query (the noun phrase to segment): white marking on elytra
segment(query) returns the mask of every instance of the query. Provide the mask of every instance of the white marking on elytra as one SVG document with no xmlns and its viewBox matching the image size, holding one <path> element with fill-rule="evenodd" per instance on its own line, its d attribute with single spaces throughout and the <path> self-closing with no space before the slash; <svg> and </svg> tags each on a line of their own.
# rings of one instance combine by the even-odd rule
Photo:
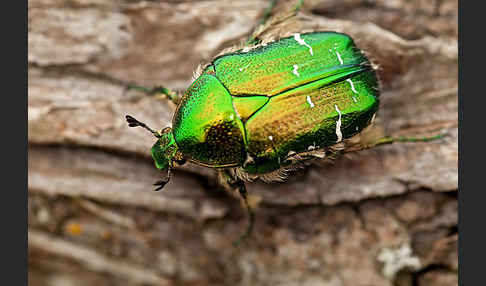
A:
<svg viewBox="0 0 486 286">
<path fill-rule="evenodd" d="M 356 131 L 360 130 L 359 129 L 358 125 L 357 127 L 356 125 Z"/>
<path fill-rule="evenodd" d="M 273 141 L 273 136 L 269 135 L 271 136 L 268 137 L 270 141 Z"/>
<path fill-rule="evenodd" d="M 234 119 L 234 115 L 232 113 L 229 118 L 231 119 L 229 120 L 233 120 Z"/>
<path fill-rule="evenodd" d="M 246 69 L 250 66 L 250 63 L 248 64 L 244 67 L 243 68 L 239 68 L 239 70 L 240 72 Z"/>
<path fill-rule="evenodd" d="M 341 56 L 338 51 L 335 51 L 336 54 L 341 65 L 343 65 L 343 61 L 341 57 Z"/>
<path fill-rule="evenodd" d="M 347 79 L 346 81 L 350 83 L 351 89 L 354 92 L 352 93 L 358 94 L 358 92 L 357 92 L 353 83 L 351 79 Z M 354 102 L 356 103 L 357 101 L 356 97 L 354 96 L 352 97 Z"/>
<path fill-rule="evenodd" d="M 296 65 L 293 65 L 293 72 L 292 70 L 293 74 L 295 74 L 298 78 L 300 75 L 297 70 L 298 70 L 298 65 L 294 64 Z"/>
<path fill-rule="evenodd" d="M 351 79 L 347 79 L 346 81 L 348 81 L 350 83 L 352 91 L 356 94 L 358 94 Z"/>
<path fill-rule="evenodd" d="M 336 123 L 336 134 L 338 138 L 337 139 L 336 143 L 342 141 L 342 137 L 341 124 L 341 113 L 337 105 L 335 103 L 335 109 L 338 113 L 339 117 L 338 116 L 338 121 Z"/>
<path fill-rule="evenodd" d="M 307 46 L 309 49 L 310 54 L 313 55 L 313 51 L 311 46 L 309 45 L 301 38 L 299 33 L 295 33 L 294 35 L 294 39 L 301 45 Z"/>
<path fill-rule="evenodd" d="M 312 103 L 311 99 L 309 95 L 307 95 L 306 99 L 311 108 L 313 108 L 315 106 L 313 102 Z"/>
<path fill-rule="evenodd" d="M 314 150 L 319 147 L 316 147 L 316 143 L 314 142 L 313 141 L 313 145 L 308 146 L 307 150 L 310 151 Z"/>
</svg>

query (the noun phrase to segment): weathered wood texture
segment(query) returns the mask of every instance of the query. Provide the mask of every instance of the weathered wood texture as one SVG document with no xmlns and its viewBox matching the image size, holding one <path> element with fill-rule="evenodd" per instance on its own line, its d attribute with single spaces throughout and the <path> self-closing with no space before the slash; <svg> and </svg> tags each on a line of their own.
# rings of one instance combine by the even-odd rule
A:
<svg viewBox="0 0 486 286">
<path fill-rule="evenodd" d="M 458 99 L 457 2 L 445 0 L 418 1 L 352 0 L 307 1 L 294 29 L 334 30 L 349 33 L 378 66 L 383 89 L 380 119 L 392 135 L 450 133 L 447 137 L 436 142 L 396 144 L 337 159 L 332 165 L 312 166 L 280 184 L 251 183 L 248 188 L 253 197 L 260 199 L 254 239 L 239 248 L 230 245 L 246 227 L 246 216 L 238 201 L 228 196 L 219 188 L 213 170 L 189 164 L 176 169 L 172 180 L 163 192 L 152 192 L 152 183 L 160 177 L 147 153 L 154 139 L 150 134 L 126 126 L 123 115 L 131 114 L 158 128 L 169 126 L 173 107 L 169 102 L 123 90 L 125 84 L 132 82 L 147 85 L 163 84 L 173 89 L 182 89 L 187 86 L 197 65 L 221 50 L 244 39 L 257 24 L 268 4 L 264 0 L 202 1 L 30 0 L 28 12 L 29 110 L 29 285 L 381 285 L 457 285 L 457 208 L 458 166 L 457 141 Z"/>
</svg>

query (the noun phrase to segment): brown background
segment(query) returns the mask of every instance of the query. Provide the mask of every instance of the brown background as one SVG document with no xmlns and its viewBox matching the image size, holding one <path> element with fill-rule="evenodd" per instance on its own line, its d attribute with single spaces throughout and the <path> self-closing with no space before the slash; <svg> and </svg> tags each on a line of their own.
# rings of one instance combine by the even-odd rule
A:
<svg viewBox="0 0 486 286">
<path fill-rule="evenodd" d="M 145 131 L 127 128 L 123 115 L 130 114 L 157 128 L 169 126 L 173 107 L 170 103 L 134 92 L 124 92 L 124 86 L 132 82 L 147 85 L 163 84 L 173 89 L 183 89 L 189 85 L 195 67 L 221 50 L 246 38 L 256 26 L 269 2 L 263 0 L 203 1 L 29 0 L 28 18 L 29 108 L 29 285 L 355 285 L 457 285 L 457 117 L 458 99 L 457 2 L 445 0 L 413 1 L 365 0 L 307 1 L 295 29 L 331 30 L 349 33 L 378 66 L 382 85 L 382 107 L 379 116 L 390 135 L 416 134 L 424 135 L 447 131 L 449 136 L 436 142 L 395 144 L 338 159 L 332 165 L 312 166 L 281 184 L 252 183 L 248 185 L 249 193 L 260 200 L 254 238 L 244 246 L 234 247 L 230 244 L 243 232 L 248 220 L 239 202 L 222 191 L 212 170 L 189 164 L 176 169 L 172 180 L 162 192 L 152 192 L 152 183 L 160 177 L 147 152 L 154 138 Z"/>
</svg>

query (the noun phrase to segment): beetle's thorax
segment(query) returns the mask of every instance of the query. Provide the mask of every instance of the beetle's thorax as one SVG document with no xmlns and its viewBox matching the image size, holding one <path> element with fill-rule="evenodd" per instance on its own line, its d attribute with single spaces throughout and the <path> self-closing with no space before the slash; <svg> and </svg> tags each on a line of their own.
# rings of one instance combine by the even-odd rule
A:
<svg viewBox="0 0 486 286">
<path fill-rule="evenodd" d="M 227 90 L 215 76 L 205 73 L 195 80 L 186 91 L 179 104 L 173 119 L 173 137 L 178 148 L 184 155 L 189 160 L 198 164 L 217 168 L 240 165 L 243 161 L 245 148 L 244 143 L 244 128 L 242 123 L 234 109 L 231 96 Z"/>
</svg>

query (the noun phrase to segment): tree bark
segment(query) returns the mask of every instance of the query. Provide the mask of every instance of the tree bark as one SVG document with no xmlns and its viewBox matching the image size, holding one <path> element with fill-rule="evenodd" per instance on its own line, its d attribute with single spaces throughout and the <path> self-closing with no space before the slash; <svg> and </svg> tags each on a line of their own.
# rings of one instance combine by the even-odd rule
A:
<svg viewBox="0 0 486 286">
<path fill-rule="evenodd" d="M 215 171 L 192 164 L 176 167 L 171 181 L 162 192 L 152 192 L 153 184 L 161 175 L 154 167 L 148 151 L 154 140 L 152 135 L 127 126 L 123 115 L 130 114 L 159 129 L 170 125 L 174 105 L 170 102 L 125 89 L 126 84 L 159 85 L 181 90 L 189 85 L 195 68 L 222 50 L 245 39 L 258 24 L 268 6 L 264 0 L 200 1 L 30 0 L 28 12 L 29 26 L 28 44 L 29 194 L 29 285 L 457 285 L 458 93 L 457 1 L 385 1 L 349 0 L 307 1 L 293 22 L 284 28 L 286 33 L 312 30 L 337 31 L 349 34 L 377 66 L 382 87 L 379 120 L 390 135 L 428 135 L 447 132 L 446 138 L 426 143 L 398 143 L 339 158 L 331 164 L 312 165 L 292 175 L 287 182 L 271 184 L 256 182 L 247 185 L 252 200 L 258 203 L 253 239 L 237 247 L 231 245 L 246 228 L 247 216 L 239 201 L 227 195 L 219 185 Z M 281 1 L 272 11 L 279 12 L 287 3 Z"/>
</svg>

